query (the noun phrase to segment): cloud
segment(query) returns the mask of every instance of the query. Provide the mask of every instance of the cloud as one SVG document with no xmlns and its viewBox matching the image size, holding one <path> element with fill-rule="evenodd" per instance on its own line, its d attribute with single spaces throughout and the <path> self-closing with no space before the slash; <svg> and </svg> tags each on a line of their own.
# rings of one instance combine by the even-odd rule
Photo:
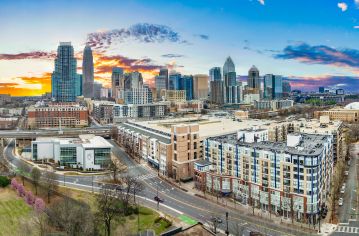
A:
<svg viewBox="0 0 359 236">
<path fill-rule="evenodd" d="M 87 35 L 87 44 L 95 49 L 108 49 L 112 44 L 117 43 L 125 42 L 127 40 L 132 39 L 142 43 L 161 43 L 166 41 L 170 42 L 179 43 L 189 43 L 185 40 L 182 40 L 178 32 L 176 32 L 169 27 L 164 25 L 145 23 L 140 23 L 131 26 L 128 28 L 124 28 L 98 32 L 91 33 Z"/>
<path fill-rule="evenodd" d="M 47 92 L 51 92 L 51 73 L 43 73 L 43 74 L 39 76 L 27 77 L 28 76 L 18 77 L 9 79 L 7 80 L 12 82 L 3 83 L 0 83 L 0 94 L 10 94 L 13 96 L 39 96 Z"/>
<path fill-rule="evenodd" d="M 354 0 L 355 5 L 359 8 L 359 0 Z"/>
<path fill-rule="evenodd" d="M 209 35 L 201 34 L 196 34 L 193 36 L 198 37 L 204 40 L 209 40 Z"/>
<path fill-rule="evenodd" d="M 167 58 L 177 58 L 184 57 L 184 55 L 180 54 L 173 54 L 169 53 L 171 54 L 165 54 L 160 56 Z"/>
<path fill-rule="evenodd" d="M 56 57 L 56 53 L 54 52 L 33 51 L 32 52 L 28 52 L 15 54 L 0 54 L 0 60 L 15 60 L 32 59 L 42 59 L 51 60 L 55 58 Z"/>
<path fill-rule="evenodd" d="M 261 5 L 265 5 L 265 0 L 258 0 L 258 1 Z"/>
<path fill-rule="evenodd" d="M 348 8 L 347 4 L 343 2 L 340 2 L 336 5 L 343 11 L 341 12 L 345 12 Z"/>
<path fill-rule="evenodd" d="M 359 86 L 359 77 L 347 76 L 319 75 L 321 76 L 290 76 L 284 79 L 288 81 L 289 81 L 292 87 L 292 89 L 298 89 L 306 91 L 317 91 L 319 86 L 329 87 L 334 88 L 339 88 L 339 87 L 347 91 L 355 92 Z"/>
<path fill-rule="evenodd" d="M 359 25 L 355 26 L 352 27 L 355 29 L 359 29 Z"/>
<path fill-rule="evenodd" d="M 359 50 L 346 48 L 338 49 L 323 45 L 312 46 L 308 44 L 304 43 L 300 43 L 295 45 L 290 45 L 284 48 L 282 52 L 278 54 L 274 54 L 274 58 L 279 59 L 291 59 L 296 60 L 303 63 L 310 64 L 317 64 L 330 65 L 338 67 L 348 67 L 358 71 L 359 65 Z"/>
</svg>

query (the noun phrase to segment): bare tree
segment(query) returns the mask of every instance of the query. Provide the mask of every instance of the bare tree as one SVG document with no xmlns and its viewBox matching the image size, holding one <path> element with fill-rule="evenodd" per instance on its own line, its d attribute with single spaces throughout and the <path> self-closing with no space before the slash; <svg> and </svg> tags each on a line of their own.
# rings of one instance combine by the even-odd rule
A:
<svg viewBox="0 0 359 236">
<path fill-rule="evenodd" d="M 121 169 L 118 161 L 114 160 L 109 160 L 108 163 L 108 168 L 112 173 L 113 180 L 116 184 L 118 182 L 118 178 L 117 178 L 119 173 L 121 172 Z"/>
<path fill-rule="evenodd" d="M 103 222 L 105 226 L 106 231 L 106 235 L 109 236 L 111 235 L 111 227 L 112 221 L 115 217 L 123 214 L 123 212 L 121 208 L 121 203 L 119 199 L 117 197 L 117 193 L 112 190 L 109 186 L 104 185 L 101 189 L 99 194 L 97 196 L 97 210 L 98 210 L 96 214 L 97 218 Z"/>
<path fill-rule="evenodd" d="M 50 198 L 56 188 L 57 184 L 56 183 L 57 178 L 56 174 L 52 171 L 46 171 L 44 177 L 44 186 L 47 192 L 48 203 L 50 203 Z"/>
<path fill-rule="evenodd" d="M 133 184 L 133 192 L 134 200 L 134 204 L 136 204 L 136 194 L 137 194 L 143 191 L 145 187 L 143 183 L 141 181 L 140 182 L 138 178 L 136 178 Z"/>
<path fill-rule="evenodd" d="M 68 235 L 78 236 L 83 235 L 94 235 L 94 217 L 89 206 L 86 203 L 73 200 L 74 199 L 66 198 L 55 204 L 53 204 L 49 211 L 50 224 L 55 227 L 60 229 Z"/>
<path fill-rule="evenodd" d="M 359 140 L 359 125 L 357 124 L 352 124 L 351 126 L 350 124 L 349 138 L 351 142 L 355 142 Z"/>
<path fill-rule="evenodd" d="M 33 181 L 33 183 L 35 187 L 35 192 L 37 193 L 35 193 L 37 196 L 38 190 L 37 192 L 39 183 L 41 176 L 41 172 L 37 167 L 33 167 L 35 168 L 32 168 L 31 173 L 31 177 Z"/>
<path fill-rule="evenodd" d="M 21 232 L 21 235 L 34 235 L 45 236 L 48 231 L 48 218 L 46 214 L 44 213 L 39 213 L 33 212 L 30 214 L 30 218 L 27 216 L 19 220 L 19 232 Z"/>
<path fill-rule="evenodd" d="M 18 165 L 18 169 L 21 177 L 23 186 L 25 186 L 25 176 L 27 173 L 27 168 L 28 168 L 25 162 L 21 161 L 20 161 Z"/>
</svg>

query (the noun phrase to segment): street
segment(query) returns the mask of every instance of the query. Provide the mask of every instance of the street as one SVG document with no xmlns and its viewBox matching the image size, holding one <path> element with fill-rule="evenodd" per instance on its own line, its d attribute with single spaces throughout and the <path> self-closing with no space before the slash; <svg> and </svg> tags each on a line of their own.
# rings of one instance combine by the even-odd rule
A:
<svg viewBox="0 0 359 236">
<path fill-rule="evenodd" d="M 359 219 L 358 215 L 359 213 L 358 191 L 358 174 L 359 174 L 358 170 L 359 160 L 358 156 L 359 150 L 359 143 L 351 145 L 349 149 L 350 154 L 351 158 L 351 163 L 349 167 L 349 174 L 347 177 L 346 184 L 345 193 L 340 195 L 343 199 L 343 206 L 339 206 L 339 218 L 341 223 L 348 222 L 349 219 Z M 347 169 L 348 167 L 347 162 L 345 164 Z"/>
</svg>

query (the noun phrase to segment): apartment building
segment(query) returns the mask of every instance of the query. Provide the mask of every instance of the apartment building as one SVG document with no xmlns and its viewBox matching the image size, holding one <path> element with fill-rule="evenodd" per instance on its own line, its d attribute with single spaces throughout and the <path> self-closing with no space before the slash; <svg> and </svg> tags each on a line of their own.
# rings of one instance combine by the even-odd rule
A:
<svg viewBox="0 0 359 236">
<path fill-rule="evenodd" d="M 43 161 L 41 160 L 51 161 L 60 165 L 72 168 L 80 168 L 86 170 L 98 170 L 107 168 L 109 163 L 111 160 L 111 153 L 112 145 L 102 137 L 91 135 L 80 135 L 79 138 L 68 138 L 44 137 L 38 138 L 31 143 L 32 155 L 32 160 L 35 161 Z"/>
<path fill-rule="evenodd" d="M 163 102 L 159 103 L 156 103 L 139 105 L 131 104 L 128 105 L 116 104 L 113 107 L 113 120 L 116 124 L 116 122 L 120 122 L 129 118 L 158 118 L 163 117 L 168 114 L 169 107 L 169 103 Z"/>
<path fill-rule="evenodd" d="M 358 123 L 359 121 L 359 108 L 355 109 L 335 108 L 332 109 L 324 111 L 316 111 L 314 112 L 314 116 L 315 118 L 319 118 L 321 116 L 330 116 L 328 117 L 332 120 L 339 120 L 345 122 L 354 123 Z"/>
<path fill-rule="evenodd" d="M 161 97 L 162 97 L 164 101 L 177 102 L 182 102 L 186 101 L 186 90 L 161 90 Z"/>
<path fill-rule="evenodd" d="M 113 123 L 113 108 L 115 104 L 114 102 L 108 101 L 94 101 L 93 104 L 93 117 L 101 124 L 108 124 Z"/>
<path fill-rule="evenodd" d="M 28 115 L 27 124 L 29 128 L 40 128 L 63 127 L 84 127 L 88 126 L 88 109 L 78 103 L 46 103 L 40 102 L 33 106 L 30 106 L 27 110 Z"/>
<path fill-rule="evenodd" d="M 293 216 L 297 219 L 308 219 L 315 223 L 317 214 L 327 199 L 329 191 L 334 162 L 333 153 L 333 138 L 329 135 L 288 133 L 287 142 L 275 142 L 267 141 L 268 133 L 264 128 L 255 130 L 243 130 L 236 133 L 208 138 L 203 141 L 204 149 L 204 157 L 212 171 L 203 171 L 206 167 L 201 163 L 195 165 L 203 169 L 196 169 L 196 177 L 197 185 L 209 192 L 220 193 L 224 195 L 231 195 L 235 199 L 243 204 L 248 204 L 274 214 L 279 214 L 285 217 Z"/>
<path fill-rule="evenodd" d="M 333 139 L 333 153 L 335 162 L 339 159 L 346 157 L 347 151 L 345 138 L 346 134 L 346 130 L 342 121 L 330 121 L 328 117 L 321 117 L 321 119 L 310 119 L 310 120 L 302 118 L 296 120 L 292 119 L 284 121 L 272 122 L 262 125 L 261 128 L 268 129 L 268 137 L 270 141 L 277 142 L 286 141 L 288 134 L 293 133 L 321 134 L 324 135 L 331 135 Z"/>
</svg>

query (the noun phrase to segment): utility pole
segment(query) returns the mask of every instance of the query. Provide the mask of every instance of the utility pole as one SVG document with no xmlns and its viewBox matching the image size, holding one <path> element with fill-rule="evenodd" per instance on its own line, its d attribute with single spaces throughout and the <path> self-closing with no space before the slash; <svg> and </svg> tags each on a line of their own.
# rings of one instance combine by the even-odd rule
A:
<svg viewBox="0 0 359 236">
<path fill-rule="evenodd" d="M 158 191 L 158 183 L 157 186 L 157 195 L 156 193 L 157 199 L 157 210 L 159 210 L 159 204 Z"/>
<path fill-rule="evenodd" d="M 225 234 L 228 236 L 229 234 L 228 221 L 228 216 L 229 214 L 230 213 L 226 212 L 226 229 Z"/>
<path fill-rule="evenodd" d="M 94 193 L 94 175 L 92 175 L 92 193 Z"/>
</svg>

